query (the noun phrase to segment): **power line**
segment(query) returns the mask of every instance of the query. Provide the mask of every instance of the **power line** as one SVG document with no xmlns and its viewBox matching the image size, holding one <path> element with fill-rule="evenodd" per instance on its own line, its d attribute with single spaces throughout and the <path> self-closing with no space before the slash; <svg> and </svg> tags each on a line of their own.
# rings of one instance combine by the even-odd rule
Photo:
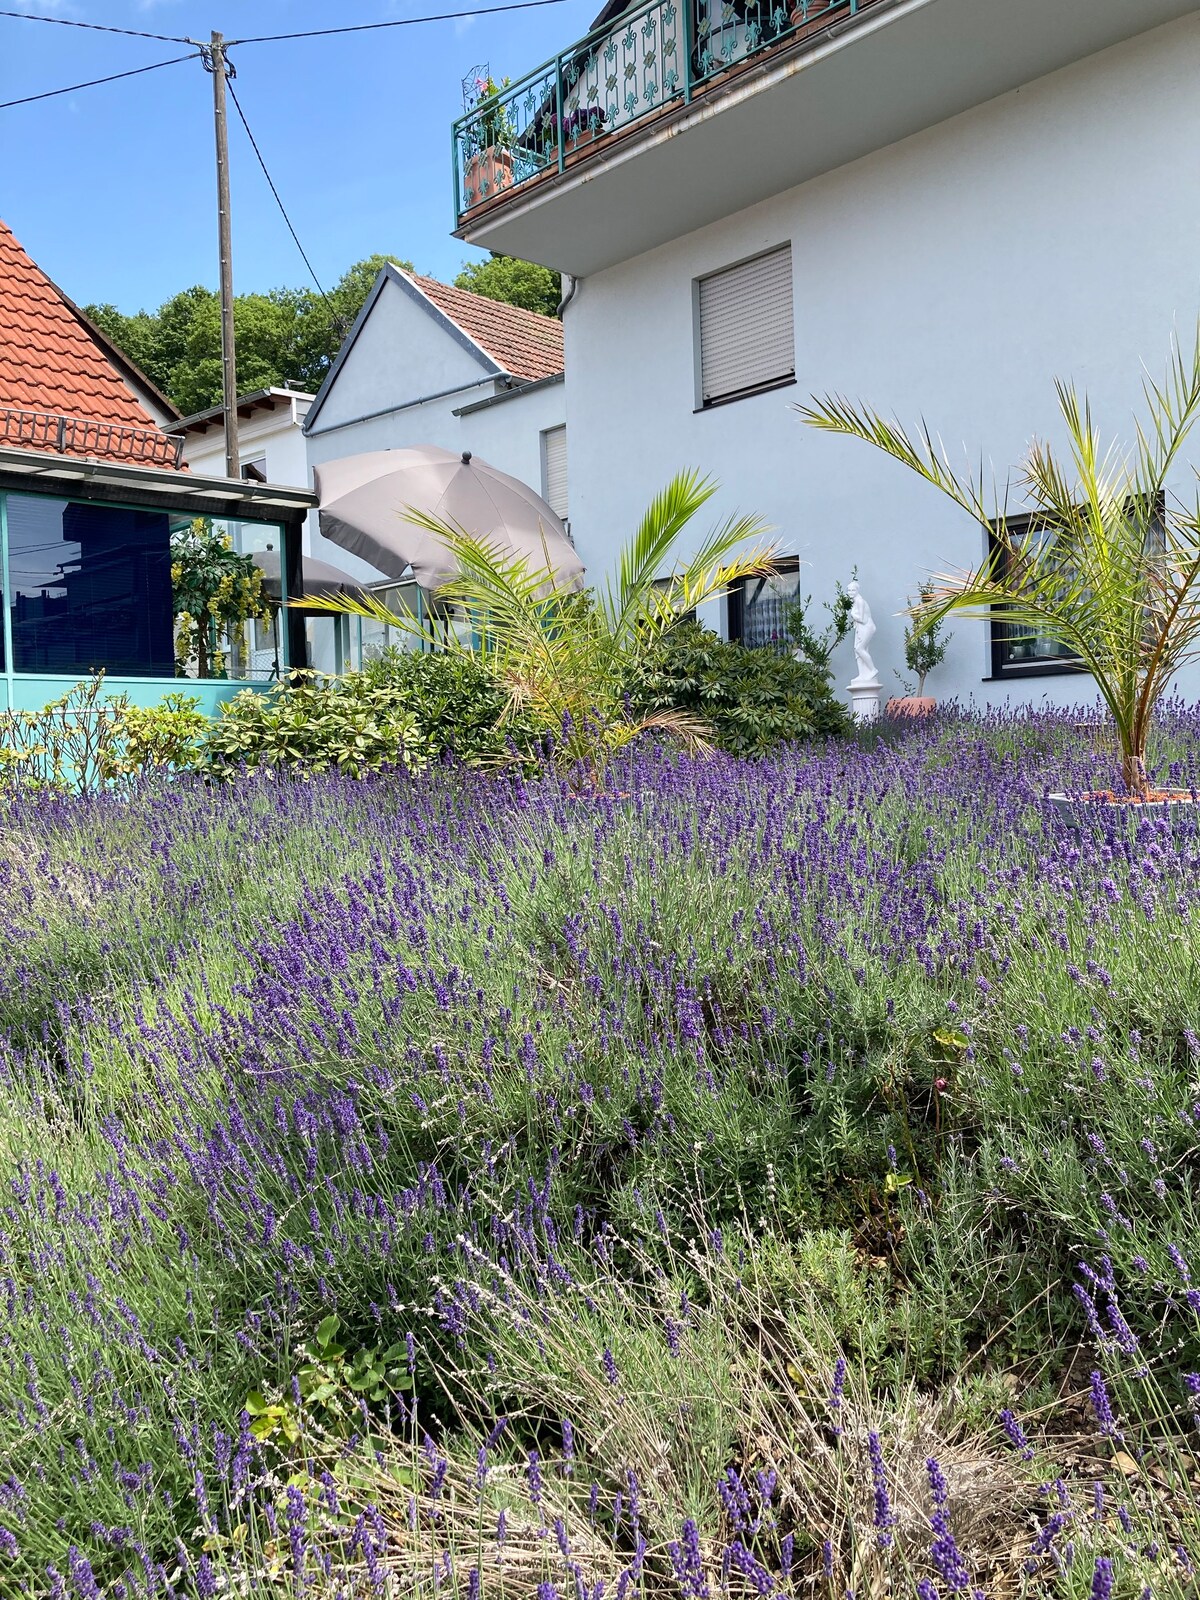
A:
<svg viewBox="0 0 1200 1600">
<path fill-rule="evenodd" d="M 482 8 L 323 29 L 252 37 L 229 41 L 229 46 L 313 38 L 408 26 L 439 21 L 470 18 L 564 3 L 564 0 L 514 0 L 510 3 Z"/>
<path fill-rule="evenodd" d="M 269 171 L 230 79 L 227 83 L 227 89 L 273 196 L 295 244 L 318 290 L 328 304 L 329 299 L 305 251 Z"/>
<path fill-rule="evenodd" d="M 163 42 L 186 43 L 191 42 L 181 36 L 171 36 L 108 25 L 98 24 L 61 17 L 46 16 L 22 11 L 0 10 L 0 17 L 16 18 L 22 20 L 34 21 L 147 39 Z"/>
<path fill-rule="evenodd" d="M 76 84 L 0 103 L 0 110 L 35 102 L 142 74 L 185 61 L 197 58 L 199 52 L 193 52 L 186 55 L 173 58 Z"/>
</svg>

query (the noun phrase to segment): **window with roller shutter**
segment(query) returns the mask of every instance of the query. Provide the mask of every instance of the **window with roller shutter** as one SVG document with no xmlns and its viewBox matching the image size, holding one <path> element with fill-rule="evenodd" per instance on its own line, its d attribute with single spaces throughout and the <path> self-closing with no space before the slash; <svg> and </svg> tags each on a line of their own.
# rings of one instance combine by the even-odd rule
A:
<svg viewBox="0 0 1200 1600">
<path fill-rule="evenodd" d="M 752 394 L 795 378 L 792 258 L 790 244 L 699 280 L 698 305 L 700 404 L 702 408 Z"/>
<path fill-rule="evenodd" d="M 568 480 L 566 426 L 562 425 L 545 431 L 542 435 L 543 447 L 543 497 L 565 524 L 568 520 Z"/>
</svg>

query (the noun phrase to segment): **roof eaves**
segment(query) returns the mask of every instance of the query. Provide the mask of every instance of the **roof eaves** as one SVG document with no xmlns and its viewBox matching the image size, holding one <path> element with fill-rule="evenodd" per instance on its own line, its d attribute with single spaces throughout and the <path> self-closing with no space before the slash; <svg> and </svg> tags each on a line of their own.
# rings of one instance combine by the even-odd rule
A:
<svg viewBox="0 0 1200 1600">
<path fill-rule="evenodd" d="M 325 401 L 386 283 L 397 278 L 398 271 L 391 262 L 386 262 L 379 270 L 375 280 L 335 358 L 318 389 L 302 425 L 302 430 L 306 436 L 316 421 Z"/>
<path fill-rule="evenodd" d="M 410 296 L 469 353 L 481 362 L 489 373 L 496 376 L 503 376 L 506 369 L 477 339 L 468 332 L 447 312 L 435 302 L 407 272 L 397 269 L 399 279 Z"/>
<path fill-rule="evenodd" d="M 240 416 L 245 408 L 248 413 L 256 409 L 274 409 L 273 405 L 267 406 L 265 402 L 305 400 L 310 400 L 314 397 L 305 391 L 293 390 L 277 386 L 269 386 L 237 397 L 235 404 Z M 224 410 L 222 403 L 182 418 L 171 424 L 171 432 L 187 431 L 196 428 L 201 424 L 215 423 L 223 420 Z"/>
</svg>

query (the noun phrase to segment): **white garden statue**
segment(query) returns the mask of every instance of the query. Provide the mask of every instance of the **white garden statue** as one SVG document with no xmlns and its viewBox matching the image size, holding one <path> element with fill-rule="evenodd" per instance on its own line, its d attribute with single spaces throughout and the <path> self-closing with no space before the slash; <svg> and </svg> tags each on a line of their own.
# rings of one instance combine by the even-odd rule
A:
<svg viewBox="0 0 1200 1600">
<path fill-rule="evenodd" d="M 876 628 L 869 605 L 861 593 L 858 583 L 854 581 L 850 583 L 846 591 L 852 602 L 850 615 L 853 625 L 853 645 L 858 669 L 854 684 L 859 686 L 876 685 L 880 683 L 879 675 L 869 651 L 870 644 L 876 633 Z"/>
<path fill-rule="evenodd" d="M 857 582 L 853 580 L 845 590 L 851 601 L 850 618 L 853 625 L 853 644 L 858 673 L 848 686 L 854 718 L 860 722 L 872 722 L 878 717 L 881 697 L 881 684 L 879 674 L 871 656 L 869 647 L 876 633 L 876 628 L 869 605 L 863 596 Z"/>
</svg>

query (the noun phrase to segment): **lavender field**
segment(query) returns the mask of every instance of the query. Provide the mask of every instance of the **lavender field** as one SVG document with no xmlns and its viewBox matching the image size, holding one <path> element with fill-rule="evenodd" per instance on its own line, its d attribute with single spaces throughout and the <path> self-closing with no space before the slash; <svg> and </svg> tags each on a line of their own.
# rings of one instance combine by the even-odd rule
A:
<svg viewBox="0 0 1200 1600">
<path fill-rule="evenodd" d="M 1045 810 L 1045 789 L 1112 779 L 1064 717 L 980 724 L 963 720 L 754 763 L 642 752 L 597 797 L 561 784 L 446 770 L 376 779 L 180 781 L 126 797 L 10 799 L 0 817 L 0 1597 L 265 1595 L 714 1600 L 737 1596 L 1195 1596 L 1200 1549 L 1200 829 L 1126 819 L 1076 833 Z M 1171 707 L 1158 753 L 1164 779 L 1200 782 L 1200 713 Z"/>
</svg>

